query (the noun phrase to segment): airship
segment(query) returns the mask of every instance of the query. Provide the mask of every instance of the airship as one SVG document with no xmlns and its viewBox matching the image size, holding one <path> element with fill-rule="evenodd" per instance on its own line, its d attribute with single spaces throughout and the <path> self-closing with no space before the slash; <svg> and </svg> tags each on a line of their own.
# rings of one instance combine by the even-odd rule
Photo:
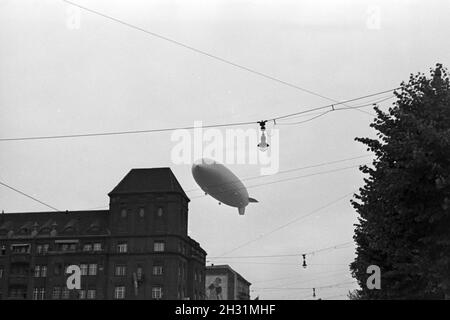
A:
<svg viewBox="0 0 450 320">
<path fill-rule="evenodd" d="M 246 206 L 251 202 L 258 202 L 258 201 L 250 197 L 246 188 L 244 185 L 236 175 L 222 164 L 210 159 L 204 158 L 195 162 L 192 167 L 192 172 L 194 179 L 196 182 L 204 192 L 220 202 L 232 207 L 237 207 L 240 215 L 244 215 Z"/>
</svg>

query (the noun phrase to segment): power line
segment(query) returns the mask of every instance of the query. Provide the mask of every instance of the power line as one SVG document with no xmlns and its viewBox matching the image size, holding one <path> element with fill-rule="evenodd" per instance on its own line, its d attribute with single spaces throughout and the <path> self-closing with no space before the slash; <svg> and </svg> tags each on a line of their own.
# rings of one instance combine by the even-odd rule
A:
<svg viewBox="0 0 450 320">
<path fill-rule="evenodd" d="M 299 90 L 335 103 L 338 101 L 318 93 L 275 77 L 229 60 L 210 53 L 192 46 L 173 39 L 137 26 L 106 14 L 80 5 L 76 3 L 66 0 L 61 0 L 64 2 L 94 14 L 128 27 L 145 33 L 146 34 L 160 39 L 202 55 L 234 67 L 251 73 L 259 76 L 276 82 L 289 87 Z M 361 110 L 357 110 L 366 113 L 368 113 Z"/>
<path fill-rule="evenodd" d="M 344 105 L 347 103 L 359 100 L 364 99 L 382 94 L 391 92 L 395 90 L 399 89 L 402 87 L 398 87 L 396 88 L 395 88 L 379 92 L 352 99 L 347 100 L 333 104 L 329 104 L 325 106 L 319 107 L 314 108 L 298 112 L 288 114 L 269 119 L 271 121 L 276 121 L 298 115 L 304 114 L 308 112 L 316 111 L 328 108 L 332 108 L 338 105 Z M 347 107 L 350 108 L 352 107 Z"/>
<path fill-rule="evenodd" d="M 262 238 L 274 233 L 290 225 L 306 218 L 322 210 L 327 208 L 344 199 L 353 194 L 354 194 L 355 190 L 351 192 L 346 194 L 310 212 L 305 215 L 299 217 L 294 219 L 289 222 L 278 227 L 255 238 L 248 241 L 230 250 L 229 250 L 219 256 L 224 256 L 231 253 L 236 251 L 254 242 L 261 240 Z"/>
<path fill-rule="evenodd" d="M 289 169 L 283 170 L 278 172 L 271 176 L 303 170 L 308 169 L 334 164 L 347 161 L 359 159 L 374 156 L 370 154 L 366 154 L 368 155 L 364 155 L 347 158 L 332 161 L 306 166 Z M 268 177 L 270 176 L 263 176 L 259 175 L 257 176 L 253 176 L 240 179 L 240 181 L 245 181 Z M 208 188 L 215 187 L 223 186 L 228 184 L 232 184 L 238 180 L 234 180 L 233 182 L 222 183 L 218 184 L 208 185 Z M 203 191 L 202 189 L 198 188 L 194 188 L 186 191 L 184 192 L 188 193 L 198 191 Z"/>
<path fill-rule="evenodd" d="M 335 249 L 339 249 L 344 248 L 352 244 L 354 244 L 354 241 L 350 241 L 336 245 L 325 248 L 320 249 L 304 253 L 307 255 L 311 255 L 326 251 Z"/>
<path fill-rule="evenodd" d="M 303 290 L 322 289 L 338 287 L 343 285 L 357 283 L 356 279 L 355 281 L 344 282 L 328 285 L 312 287 L 307 287 L 287 288 L 279 288 L 275 287 L 269 288 L 257 288 L 253 289 L 254 291 L 259 290 Z"/>
<path fill-rule="evenodd" d="M 302 280 L 289 283 L 291 285 L 305 283 L 313 281 L 320 280 L 328 278 L 333 277 L 344 275 L 348 275 L 350 274 L 349 270 L 344 271 L 339 272 L 331 271 L 327 271 L 326 274 L 328 274 L 328 275 L 323 276 L 310 279 L 302 279 Z M 329 273 L 334 272 L 333 274 L 329 274 Z M 325 273 L 325 272 L 323 273 L 324 275 Z"/>
<path fill-rule="evenodd" d="M 301 179 L 310 177 L 320 175 L 337 172 L 346 170 L 358 167 L 362 165 L 354 165 L 352 166 L 338 168 L 326 171 L 321 171 L 314 173 L 300 176 L 282 179 L 263 183 L 252 185 L 246 187 L 242 187 L 238 188 L 237 189 L 237 190 L 244 189 L 250 189 L 263 186 L 284 182 Z M 206 195 L 201 195 L 197 196 L 191 198 L 196 199 L 206 197 Z M 229 190 L 225 190 L 225 191 L 214 193 L 216 194 L 220 194 L 224 193 L 229 192 Z"/>
<path fill-rule="evenodd" d="M 287 284 L 291 285 L 295 284 L 308 283 L 308 282 L 326 279 L 331 277 L 335 277 L 343 275 L 349 275 L 349 271 L 343 272 L 344 271 L 338 272 L 333 271 L 329 271 L 326 273 L 334 272 L 333 274 L 329 274 L 324 276 L 317 277 L 310 279 L 302 279 L 302 280 L 289 283 Z M 260 287 L 255 287 L 252 289 L 256 290 L 260 289 L 264 290 L 277 289 L 289 289 L 293 287 L 277 286 L 276 287 L 272 287 L 268 288 L 269 287 L 264 287 L 258 288 Z M 317 288 L 319 287 L 314 287 Z"/>
<path fill-rule="evenodd" d="M 372 106 L 388 100 L 396 97 L 393 95 L 390 94 L 390 95 L 384 98 L 379 99 L 381 98 L 371 99 L 367 101 L 368 102 L 362 105 L 350 106 L 352 108 L 361 108 L 369 106 Z M 319 114 L 318 112 L 314 113 L 310 112 L 312 113 L 301 115 L 293 116 L 288 119 L 292 119 L 300 117 L 304 117 L 310 115 Z M 350 108 L 346 107 L 348 108 L 336 108 L 334 109 L 338 111 L 343 110 L 347 110 Z"/>
<path fill-rule="evenodd" d="M 292 172 L 324 166 L 332 164 L 364 158 L 373 156 L 370 154 L 365 155 L 357 156 L 332 161 L 324 162 L 316 164 L 300 167 L 289 169 L 283 170 L 278 172 L 271 176 L 279 175 Z M 263 176 L 260 175 L 256 176 L 250 176 L 242 179 L 239 181 L 245 181 L 257 179 L 262 178 L 271 177 L 269 176 Z M 185 193 L 199 192 L 203 192 L 203 190 L 199 188 L 191 188 L 193 189 L 186 190 Z M 85 209 L 88 210 L 101 209 L 110 207 L 107 205 L 103 205 L 101 206 L 92 207 Z M 234 183 L 232 182 L 226 182 L 228 183 L 223 183 L 211 185 L 207 187 L 218 187 Z M 319 173 L 315 173 L 312 175 L 324 174 L 330 172 L 320 172 Z M 191 198 L 194 199 L 204 197 L 203 195 L 202 196 L 198 196 Z M 343 170 L 342 168 L 337 170 Z M 301 176 L 303 178 L 307 176 Z M 295 177 L 298 179 L 301 177 Z M 250 189 L 253 186 L 249 186 Z M 235 182 L 238 180 L 234 181 Z"/>
<path fill-rule="evenodd" d="M 36 198 L 28 194 L 13 187 L 5 183 L 0 181 L 0 184 L 7 188 L 8 188 L 20 194 L 33 200 L 34 201 L 39 203 L 55 211 L 60 212 L 62 211 L 58 209 Z"/>
<path fill-rule="evenodd" d="M 245 259 L 250 258 L 263 258 L 284 257 L 294 257 L 294 256 L 298 257 L 302 255 L 299 253 L 294 253 L 293 254 L 289 254 L 267 255 L 260 255 L 238 256 L 226 256 L 208 257 L 208 259 L 237 259 L 241 258 Z M 326 251 L 339 249 L 344 248 L 350 244 L 351 244 L 355 243 L 352 241 L 348 241 L 350 242 L 347 242 L 332 246 L 325 248 L 307 252 L 306 255 L 310 255 Z"/>
<path fill-rule="evenodd" d="M 301 265 L 298 263 L 294 263 L 276 262 L 270 262 L 250 261 L 234 261 L 231 263 L 236 264 L 242 264 L 247 265 L 251 264 L 262 265 L 273 265 L 292 266 L 297 266 Z M 328 263 L 324 264 L 308 264 L 308 266 L 344 266 L 342 265 L 348 266 L 348 264 L 343 264 Z M 211 264 L 214 264 L 225 263 L 225 261 L 213 261 L 215 262 Z M 211 261 L 207 260 L 206 261 L 206 262 L 211 263 Z"/>
<path fill-rule="evenodd" d="M 181 126 L 183 127 L 178 127 L 155 129 L 134 130 L 124 131 L 113 131 L 109 132 L 87 133 L 73 134 L 59 135 L 35 136 L 8 138 L 0 138 L 0 142 L 13 141 L 42 140 L 58 139 L 77 138 L 88 137 L 121 135 L 150 133 L 167 132 L 178 130 L 192 130 L 200 127 L 192 126 Z M 277 120 L 285 119 L 290 117 L 299 115 L 328 108 L 333 108 L 337 105 L 343 105 L 346 103 L 363 99 L 392 91 L 399 88 L 392 89 L 352 99 L 306 110 L 276 117 L 268 119 L 264 121 L 273 121 L 275 124 Z M 208 125 L 204 125 L 200 128 L 213 128 L 228 127 L 250 125 L 254 125 L 258 123 L 258 121 L 248 121 L 244 122 L 237 122 L 217 124 Z"/>
<path fill-rule="evenodd" d="M 295 125 L 304 123 L 309 122 L 325 115 L 331 112 L 352 109 L 358 109 L 363 107 L 372 106 L 390 99 L 396 96 L 390 96 L 388 97 L 380 100 L 376 102 L 361 105 L 357 106 L 348 107 L 336 108 L 331 109 L 333 110 L 328 110 L 317 115 L 309 119 L 301 121 L 296 122 L 282 123 L 277 123 L 280 125 Z M 296 117 L 302 116 L 301 114 L 299 115 L 290 117 L 289 119 L 292 119 Z"/>
<path fill-rule="evenodd" d="M 295 275 L 293 275 L 285 277 L 280 278 L 268 279 L 262 280 L 252 281 L 252 284 L 260 283 L 271 282 L 282 280 L 294 279 L 298 279 L 300 275 L 298 273 Z M 312 275 L 315 276 L 323 274 L 328 274 L 334 272 L 336 272 L 336 270 L 327 271 L 319 272 Z M 308 281 L 310 280 L 308 279 L 307 281 L 305 278 L 305 282 Z M 316 277 L 314 280 L 317 279 Z M 299 282 L 294 282 L 297 283 Z M 311 280 L 313 280 L 312 278 Z"/>
</svg>

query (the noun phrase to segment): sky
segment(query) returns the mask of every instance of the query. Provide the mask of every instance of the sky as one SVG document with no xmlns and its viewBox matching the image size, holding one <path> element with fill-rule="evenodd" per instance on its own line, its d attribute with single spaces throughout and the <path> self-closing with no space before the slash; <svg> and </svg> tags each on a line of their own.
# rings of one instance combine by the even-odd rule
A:
<svg viewBox="0 0 450 320">
<path fill-rule="evenodd" d="M 328 100 L 232 66 L 84 10 L 79 10 L 60 0 L 22 1 L 0 0 L 0 138 L 137 130 L 193 126 L 195 121 L 211 124 L 261 120 L 329 104 Z M 438 62 L 450 66 L 448 1 L 324 1 L 218 1 L 73 0 L 81 5 L 251 69 L 339 101 L 350 99 L 398 87 L 411 73 L 426 72 Z M 369 126 L 374 117 L 366 112 L 346 111 L 334 112 L 305 123 L 290 125 L 268 124 L 268 131 L 278 129 L 277 147 L 280 171 L 366 155 L 370 157 L 271 176 L 261 176 L 258 164 L 226 164 L 238 177 L 259 177 L 245 182 L 250 195 L 260 202 L 248 205 L 245 216 L 198 191 L 189 192 L 189 235 L 200 243 L 211 257 L 220 256 L 252 240 L 257 239 L 226 256 L 288 255 L 314 251 L 352 241 L 356 213 L 350 204 L 351 194 L 363 185 L 363 176 L 356 166 L 371 161 L 370 153 L 354 137 L 375 137 L 375 132 Z M 0 142 L 0 180 L 62 210 L 82 210 L 108 206 L 108 194 L 131 168 L 170 167 L 185 190 L 198 188 L 191 174 L 191 164 L 175 164 L 171 153 L 175 145 L 170 132 L 98 137 Z M 301 257 L 242 258 L 210 259 L 215 264 L 227 263 L 252 283 L 252 298 L 271 299 L 311 299 L 314 286 L 318 298 L 346 299 L 346 293 L 356 288 L 347 266 L 354 258 L 354 245 L 307 255 L 308 268 L 301 268 Z M 0 185 L 0 209 L 6 212 L 47 211 L 46 207 Z M 303 176 L 311 176 L 254 187 L 250 185 Z M 379 104 L 384 111 L 392 104 L 392 99 Z M 340 198 L 344 199 L 315 212 L 320 208 Z M 323 172 L 350 166 L 354 167 L 334 172 Z M 243 128 L 257 129 L 256 123 Z M 276 232 L 272 230 L 294 221 Z"/>
</svg>

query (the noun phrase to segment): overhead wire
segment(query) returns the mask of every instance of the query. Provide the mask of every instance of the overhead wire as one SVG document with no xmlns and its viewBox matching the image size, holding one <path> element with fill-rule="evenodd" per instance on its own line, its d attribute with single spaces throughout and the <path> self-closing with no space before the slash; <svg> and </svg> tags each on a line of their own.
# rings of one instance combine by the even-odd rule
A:
<svg viewBox="0 0 450 320">
<path fill-rule="evenodd" d="M 176 127 L 154 129 L 133 130 L 123 131 L 98 132 L 73 134 L 55 135 L 31 136 L 7 138 L 0 138 L 0 142 L 17 141 L 42 140 L 58 139 L 77 138 L 103 136 L 112 136 L 134 134 L 156 133 L 161 132 L 169 132 L 177 130 L 192 130 L 201 127 L 193 126 L 182 126 Z M 387 90 L 372 94 L 356 98 L 351 99 L 333 104 L 329 104 L 324 106 L 313 108 L 293 113 L 270 118 L 264 121 L 278 124 L 277 121 L 304 114 L 311 112 L 329 108 L 333 108 L 337 105 L 345 104 L 346 103 L 363 99 L 392 91 L 399 88 L 395 88 L 393 89 Z M 229 127 L 249 125 L 254 125 L 258 123 L 258 121 L 253 121 L 234 122 L 208 125 L 202 125 L 201 128 L 214 128 Z"/>
<path fill-rule="evenodd" d="M 30 199 L 47 207 L 55 211 L 61 212 L 61 210 L 60 210 L 55 207 L 50 205 L 45 202 L 38 199 L 16 188 L 11 186 L 10 185 L 0 181 L 0 185 L 1 185 L 22 195 Z"/>
<path fill-rule="evenodd" d="M 228 256 L 212 256 L 207 258 L 210 259 L 238 259 L 243 258 L 241 259 L 254 258 L 267 258 L 284 257 L 288 257 L 301 256 L 302 254 L 303 253 L 294 253 L 290 254 L 284 254 L 264 255 L 260 255 Z M 326 251 L 340 249 L 345 248 L 351 244 L 355 244 L 352 240 L 347 242 L 336 245 L 324 248 L 311 251 L 305 253 L 303 254 L 309 255 L 311 255 L 319 253 Z"/>
<path fill-rule="evenodd" d="M 339 101 L 305 88 L 283 80 L 265 73 L 253 69 L 216 55 L 194 47 L 182 42 L 143 28 L 101 12 L 78 4 L 74 2 L 66 0 L 60 0 L 66 3 L 107 19 L 128 27 L 145 33 L 146 34 L 184 48 L 191 51 L 205 56 L 220 62 L 251 73 L 286 86 L 293 88 L 335 103 L 339 103 Z M 355 110 L 375 116 L 362 110 L 355 109 Z"/>
<path fill-rule="evenodd" d="M 245 186 L 243 187 L 235 188 L 232 190 L 249 189 L 269 185 L 295 180 L 306 178 L 314 176 L 326 174 L 331 173 L 338 172 L 350 169 L 357 168 L 361 166 L 361 164 L 350 166 L 338 168 L 326 171 L 321 171 L 314 173 L 309 174 L 295 177 L 288 178 L 276 180 L 258 184 L 250 185 L 246 187 Z M 223 191 L 215 192 L 216 196 L 218 194 L 222 194 L 228 192 L 229 192 L 229 190 L 225 190 Z M 206 197 L 206 195 L 201 195 L 193 197 L 190 199 L 196 199 Z"/>
<path fill-rule="evenodd" d="M 348 193 L 313 210 L 306 214 L 296 218 L 265 233 L 257 237 L 243 243 L 223 253 L 218 256 L 225 256 L 242 248 L 250 244 L 260 240 L 263 238 L 291 225 L 317 213 L 341 201 L 351 195 L 357 191 L 353 191 Z"/>
</svg>

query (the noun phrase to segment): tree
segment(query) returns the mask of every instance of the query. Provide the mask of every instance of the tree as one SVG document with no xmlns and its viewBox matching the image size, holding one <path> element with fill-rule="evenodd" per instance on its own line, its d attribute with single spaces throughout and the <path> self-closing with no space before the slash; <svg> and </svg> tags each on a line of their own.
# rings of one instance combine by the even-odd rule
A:
<svg viewBox="0 0 450 320">
<path fill-rule="evenodd" d="M 400 87 L 395 93 L 397 100 L 386 113 L 375 107 L 377 117 L 371 125 L 377 132 L 377 139 L 363 138 L 354 139 L 364 144 L 376 155 L 371 167 L 364 165 L 359 169 L 367 175 L 364 184 L 351 202 L 359 215 L 355 230 L 354 239 L 357 245 L 356 260 L 349 266 L 361 289 L 352 294 L 352 298 L 367 299 L 450 299 L 450 90 L 448 72 L 440 63 L 430 70 L 430 78 L 423 74 L 411 75 L 408 83 L 402 82 Z M 381 269 L 381 290 L 369 290 L 366 285 L 366 279 L 370 276 L 366 272 L 368 265 L 378 265 Z"/>
</svg>

